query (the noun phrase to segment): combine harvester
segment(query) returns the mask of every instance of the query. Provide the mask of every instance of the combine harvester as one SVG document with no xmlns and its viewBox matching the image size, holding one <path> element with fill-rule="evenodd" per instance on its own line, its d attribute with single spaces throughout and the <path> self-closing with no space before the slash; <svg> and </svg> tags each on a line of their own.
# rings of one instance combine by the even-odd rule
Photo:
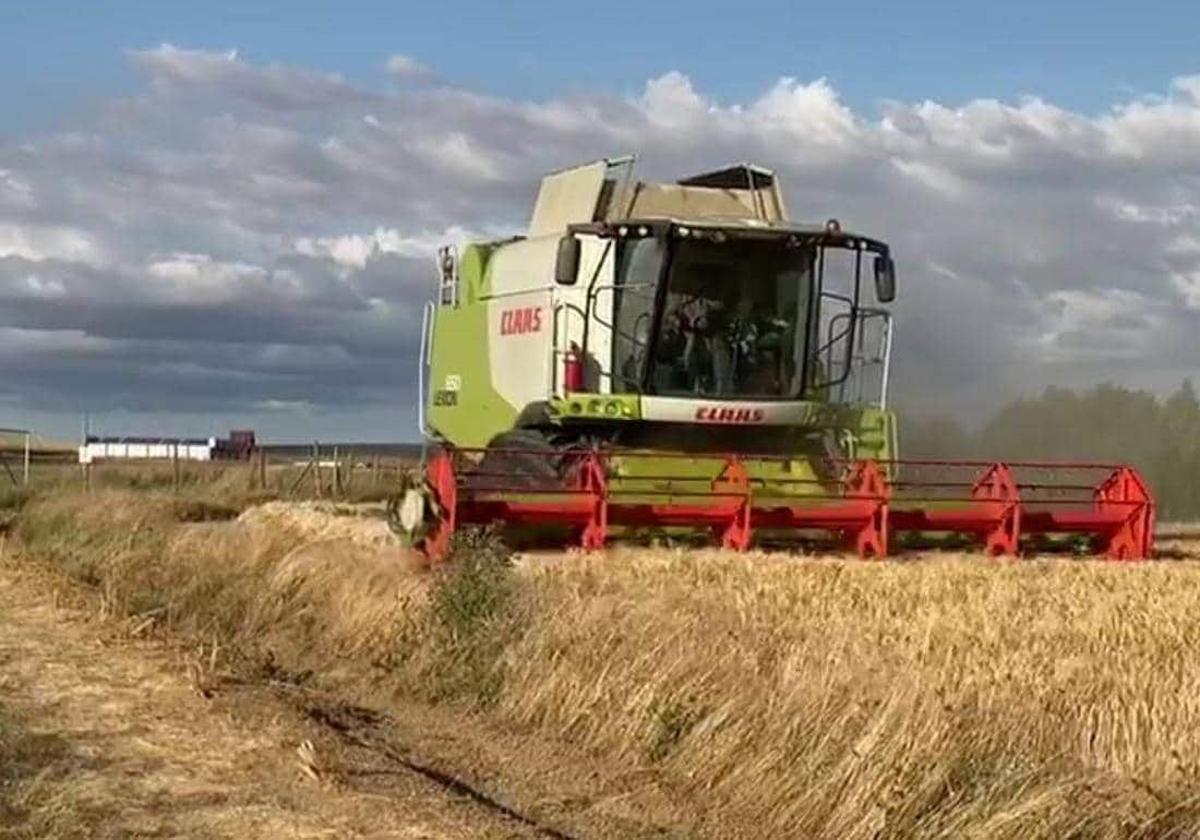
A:
<svg viewBox="0 0 1200 840">
<path fill-rule="evenodd" d="M 392 527 L 433 561 L 445 555 L 457 527 L 498 522 L 596 550 L 613 537 L 639 539 L 655 534 L 706 536 L 734 550 L 824 536 L 863 556 L 884 557 L 912 535 L 953 535 L 972 540 L 993 556 L 1067 542 L 1122 561 L 1147 558 L 1151 551 L 1155 503 L 1136 470 L 1124 465 L 905 461 L 898 458 L 896 417 L 886 406 L 894 321 L 884 305 L 896 294 L 894 261 L 885 243 L 844 229 L 835 219 L 814 226 L 789 222 L 780 185 L 771 171 L 744 164 L 666 184 L 635 181 L 632 158 L 600 161 L 549 175 L 542 181 L 527 236 L 440 250 L 440 294 L 424 311 L 420 360 L 421 424 L 428 446 L 421 476 L 404 487 L 391 504 Z"/>
</svg>

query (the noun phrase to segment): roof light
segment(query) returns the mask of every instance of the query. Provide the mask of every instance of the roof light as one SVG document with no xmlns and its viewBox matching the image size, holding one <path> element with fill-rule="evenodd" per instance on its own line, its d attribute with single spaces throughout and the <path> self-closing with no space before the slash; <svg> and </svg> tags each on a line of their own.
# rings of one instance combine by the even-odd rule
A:
<svg viewBox="0 0 1200 840">
<path fill-rule="evenodd" d="M 629 232 L 629 228 L 626 226 L 620 226 L 617 230 L 618 235 L 622 237 L 627 236 Z"/>
<path fill-rule="evenodd" d="M 840 234 L 841 230 L 840 224 L 837 219 L 829 219 L 826 223 L 826 229 L 827 233 L 835 235 Z"/>
<path fill-rule="evenodd" d="M 640 226 L 637 231 L 638 236 L 644 237 L 648 235 L 649 229 L 645 226 Z"/>
</svg>

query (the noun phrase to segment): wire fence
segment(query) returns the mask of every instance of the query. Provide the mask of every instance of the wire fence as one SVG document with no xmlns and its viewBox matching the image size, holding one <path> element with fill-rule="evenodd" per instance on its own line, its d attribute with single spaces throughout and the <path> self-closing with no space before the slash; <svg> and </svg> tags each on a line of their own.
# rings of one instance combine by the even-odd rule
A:
<svg viewBox="0 0 1200 840">
<path fill-rule="evenodd" d="M 179 493 L 202 491 L 231 497 L 258 496 L 292 499 L 323 499 L 345 501 L 384 500 L 398 485 L 403 475 L 417 465 L 416 457 L 345 451 L 339 447 L 315 443 L 306 455 L 279 453 L 259 448 L 243 459 L 191 460 L 176 453 L 170 458 L 101 458 L 80 464 L 77 450 L 0 447 L 0 487 L 81 487 L 85 489 L 117 488 L 170 490 Z"/>
<path fill-rule="evenodd" d="M 14 483 L 28 484 L 30 480 L 34 447 L 34 438 L 32 430 L 0 428 L 0 468 L 10 481 Z"/>
</svg>

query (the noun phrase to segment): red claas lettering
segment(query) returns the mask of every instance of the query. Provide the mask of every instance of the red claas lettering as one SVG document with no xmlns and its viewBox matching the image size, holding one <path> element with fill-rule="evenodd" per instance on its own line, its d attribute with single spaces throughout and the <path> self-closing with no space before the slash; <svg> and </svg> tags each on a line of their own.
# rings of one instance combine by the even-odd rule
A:
<svg viewBox="0 0 1200 840">
<path fill-rule="evenodd" d="M 542 328 L 542 309 L 538 307 L 525 307 L 502 311 L 500 319 L 500 332 L 502 336 L 527 334 L 540 332 Z"/>
<path fill-rule="evenodd" d="M 720 423 L 743 424 L 761 423 L 765 418 L 764 410 L 757 408 L 745 408 L 705 406 L 698 408 L 695 415 L 696 421 L 711 423 Z"/>
</svg>

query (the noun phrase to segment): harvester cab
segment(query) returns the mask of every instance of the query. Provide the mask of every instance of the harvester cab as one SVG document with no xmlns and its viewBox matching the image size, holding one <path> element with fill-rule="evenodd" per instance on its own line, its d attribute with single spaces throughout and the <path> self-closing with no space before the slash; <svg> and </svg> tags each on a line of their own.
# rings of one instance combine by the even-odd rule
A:
<svg viewBox="0 0 1200 840">
<path fill-rule="evenodd" d="M 831 532 L 864 554 L 885 555 L 890 532 L 909 524 L 938 531 L 940 506 L 914 506 L 918 519 L 888 507 L 900 485 L 896 419 L 887 404 L 893 325 L 887 306 L 897 293 L 894 260 L 885 242 L 844 229 L 837 219 L 807 225 L 789 220 L 781 186 L 772 170 L 744 163 L 665 184 L 635 180 L 633 158 L 601 160 L 544 177 L 525 237 L 442 248 L 438 258 L 439 296 L 425 308 L 420 347 L 420 425 L 430 446 L 423 476 L 396 498 L 394 528 L 432 557 L 444 553 L 456 525 L 501 520 L 510 525 L 562 526 L 587 547 L 598 547 L 614 532 L 715 533 L 726 547 L 746 548 L 754 538 L 816 530 Z M 948 523 L 990 541 L 997 529 L 1015 530 L 1007 484 L 965 465 L 970 482 L 913 482 L 927 489 L 964 486 L 978 523 Z"/>
<path fill-rule="evenodd" d="M 886 244 L 842 230 L 837 220 L 809 226 L 788 222 L 781 187 L 769 170 L 744 164 L 665 185 L 632 181 L 632 159 L 598 162 L 545 177 L 526 237 L 443 252 L 442 301 L 427 311 L 425 343 L 429 388 L 423 425 L 428 436 L 461 447 L 496 447 L 499 439 L 578 445 L 583 442 L 629 447 L 687 446 L 707 452 L 718 437 L 735 449 L 762 447 L 769 435 L 746 434 L 749 427 L 835 434 L 843 456 L 889 457 L 895 432 L 885 403 L 893 322 L 883 307 L 894 294 L 894 268 Z M 719 434 L 722 426 L 741 427 L 738 434 Z M 872 281 L 876 299 L 866 301 Z"/>
</svg>

